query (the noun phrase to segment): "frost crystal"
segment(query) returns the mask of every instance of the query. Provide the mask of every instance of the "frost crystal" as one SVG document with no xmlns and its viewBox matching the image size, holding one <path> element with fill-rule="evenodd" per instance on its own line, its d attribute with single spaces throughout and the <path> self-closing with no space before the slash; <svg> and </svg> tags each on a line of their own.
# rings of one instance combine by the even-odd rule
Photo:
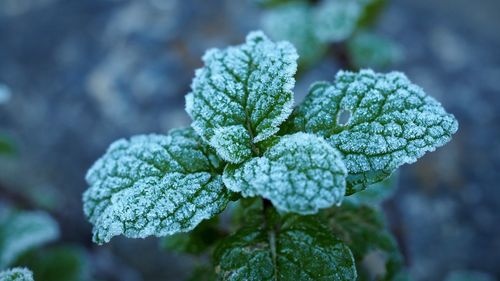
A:
<svg viewBox="0 0 500 281">
<path fill-rule="evenodd" d="M 19 267 L 0 272 L 0 281 L 33 281 L 33 275 L 31 271 L 25 268 L 19 268 Z"/>
<path fill-rule="evenodd" d="M 15 212 L 6 210 L 2 210 L 0 214 L 0 269 L 6 267 L 16 260 L 23 253 L 33 248 L 57 239 L 59 235 L 59 231 L 57 223 L 48 214 L 41 212 Z"/>
<path fill-rule="evenodd" d="M 152 235 L 161 236 L 190 231 L 203 220 L 209 218 L 222 211 L 228 203 L 229 194 L 223 185 L 220 173 L 222 163 L 209 148 L 202 144 L 191 129 L 173 130 L 167 136 L 155 135 L 134 136 L 129 140 L 119 140 L 112 144 L 105 155 L 94 164 L 87 174 L 86 179 L 90 187 L 84 194 L 83 198 L 85 214 L 93 225 L 94 241 L 100 243 L 107 242 L 114 236 L 122 234 L 128 237 L 141 238 Z"/>
<path fill-rule="evenodd" d="M 293 95 L 292 91 L 295 81 L 293 77 L 297 68 L 296 61 L 298 57 L 294 47 L 288 42 L 273 43 L 261 32 L 252 32 L 247 37 L 245 44 L 228 48 L 223 50 L 215 49 L 210 50 L 204 55 L 203 59 L 205 66 L 197 70 L 191 87 L 192 91 L 186 98 L 186 109 L 193 120 L 192 126 L 200 136 L 214 147 L 219 155 L 225 160 L 232 163 L 240 163 L 245 159 L 250 157 L 253 144 L 269 138 L 279 130 L 278 126 L 291 114 L 293 103 Z"/>
<path fill-rule="evenodd" d="M 317 218 L 290 216 L 282 224 L 279 231 L 253 226 L 249 226 L 242 229 L 222 242 L 215 251 L 214 255 L 218 270 L 219 280 L 232 281 L 251 281 L 296 280 L 319 281 L 327 280 L 333 281 L 356 280 L 356 271 L 352 254 L 348 247 L 332 235 L 330 230 L 325 228 L 317 222 Z"/>
<path fill-rule="evenodd" d="M 348 194 L 363 188 L 368 184 L 382 180 L 402 164 L 414 162 L 428 151 L 432 151 L 448 142 L 459 127 L 453 115 L 446 113 L 440 103 L 433 98 L 426 95 L 421 88 L 411 83 L 404 74 L 397 72 L 385 74 L 375 73 L 370 70 L 363 70 L 358 73 L 340 71 L 337 75 L 334 83 L 321 82 L 313 85 L 303 104 L 295 111 L 293 121 L 294 130 L 319 134 L 324 137 L 343 154 L 349 174 L 348 181 Z M 350 111 L 350 118 L 346 124 L 339 124 L 338 116 L 341 111 Z"/>
<path fill-rule="evenodd" d="M 240 165 L 230 165 L 225 169 L 223 178 L 224 182 L 229 189 L 236 192 L 240 192 L 246 197 L 261 196 L 270 200 L 276 208 L 283 211 L 304 214 L 316 213 L 321 208 L 327 208 L 342 201 L 345 191 L 345 179 L 347 171 L 341 157 L 340 153 L 322 138 L 307 133 L 298 133 L 281 137 L 277 143 L 271 147 L 259 158 L 254 158 Z"/>
</svg>

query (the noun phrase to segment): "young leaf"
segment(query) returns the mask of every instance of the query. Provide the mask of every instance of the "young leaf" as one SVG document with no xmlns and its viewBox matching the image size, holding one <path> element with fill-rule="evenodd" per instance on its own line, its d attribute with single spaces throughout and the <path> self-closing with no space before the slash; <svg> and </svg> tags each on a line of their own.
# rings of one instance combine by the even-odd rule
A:
<svg viewBox="0 0 500 281">
<path fill-rule="evenodd" d="M 210 50 L 204 55 L 203 59 L 205 66 L 197 70 L 192 85 L 192 92 L 186 96 L 186 110 L 193 120 L 192 126 L 200 136 L 210 144 L 224 160 L 233 163 L 240 163 L 251 156 L 254 144 L 269 138 L 279 130 L 278 126 L 291 114 L 293 102 L 293 95 L 292 91 L 295 81 L 293 77 L 297 68 L 296 61 L 298 57 L 294 47 L 288 42 L 273 43 L 261 32 L 252 32 L 247 37 L 245 44 L 228 48 L 223 50 L 215 49 Z"/>
<path fill-rule="evenodd" d="M 7 210 L 3 210 L 0 214 L 0 269 L 7 267 L 11 264 L 23 253 L 31 249 L 52 241 L 58 238 L 59 234 L 59 229 L 56 221 L 47 214 L 42 212 L 16 212 Z"/>
<path fill-rule="evenodd" d="M 120 140 L 112 144 L 104 156 L 96 162 L 88 172 L 86 179 L 90 187 L 83 195 L 84 211 L 93 226 L 93 240 L 98 243 L 108 242 L 113 236 L 122 234 L 132 238 L 143 238 L 150 235 L 163 236 L 190 231 L 204 219 L 209 219 L 224 209 L 229 201 L 230 195 L 223 185 L 219 174 L 222 163 L 212 151 L 201 142 L 191 129 L 173 130 L 166 136 L 154 135 L 133 136 L 130 140 Z"/>
<path fill-rule="evenodd" d="M 225 240 L 216 248 L 214 255 L 216 266 L 216 271 L 220 280 L 229 281 L 265 281 L 278 280 L 325 281 L 356 280 L 356 271 L 352 255 L 348 247 L 336 238 L 313 217 L 288 216 L 279 227 L 270 226 L 266 227 L 247 226 Z"/>
<path fill-rule="evenodd" d="M 305 100 L 294 113 L 293 120 L 294 131 L 303 131 L 317 134 L 324 137 L 343 154 L 349 174 L 348 181 L 348 195 L 363 189 L 368 185 L 382 180 L 388 176 L 397 168 L 406 163 L 412 163 L 429 151 L 433 151 L 449 141 L 458 128 L 458 124 L 454 116 L 446 112 L 438 101 L 424 93 L 421 88 L 413 84 L 403 73 L 395 72 L 385 74 L 375 73 L 370 70 L 363 70 L 357 73 L 340 71 L 337 75 L 334 83 L 323 82 L 314 84 Z"/>
<path fill-rule="evenodd" d="M 363 259 L 367 257 L 370 253 L 377 251 L 382 253 L 383 259 L 385 259 L 385 266 L 383 276 L 377 276 L 376 280 L 392 280 L 403 272 L 403 261 L 396 242 L 390 233 L 386 230 L 385 221 L 383 215 L 373 208 L 366 206 L 356 206 L 345 201 L 341 208 L 332 208 L 325 211 L 329 224 L 334 234 L 350 247 L 354 256 L 358 270 L 359 275 L 372 275 L 368 273 L 364 274 L 365 269 L 362 268 Z"/>
<path fill-rule="evenodd" d="M 261 196 L 270 200 L 276 208 L 282 211 L 304 214 L 316 213 L 319 209 L 329 207 L 342 201 L 345 191 L 346 168 L 338 151 L 331 146 L 322 138 L 311 134 L 301 133 L 283 136 L 275 145 L 271 147 L 259 158 L 254 158 L 240 165 L 228 165 L 224 171 L 223 180 L 227 187 L 232 191 L 239 192 L 245 197 Z"/>
<path fill-rule="evenodd" d="M 33 281 L 33 275 L 31 271 L 25 268 L 12 268 L 14 269 L 7 270 L 0 272 L 0 281 Z"/>
</svg>

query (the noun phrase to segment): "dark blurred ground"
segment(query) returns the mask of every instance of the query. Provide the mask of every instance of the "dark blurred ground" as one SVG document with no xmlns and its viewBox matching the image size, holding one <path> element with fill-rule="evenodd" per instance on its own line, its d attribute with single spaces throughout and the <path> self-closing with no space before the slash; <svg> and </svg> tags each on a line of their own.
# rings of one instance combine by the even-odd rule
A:
<svg viewBox="0 0 500 281">
<path fill-rule="evenodd" d="M 64 241 L 92 246 L 94 263 L 99 273 L 117 269 L 116 280 L 179 280 L 188 273 L 193 260 L 158 251 L 156 239 L 137 240 L 118 238 L 107 246 L 98 247 L 90 243 L 90 225 L 85 222 L 81 209 L 81 194 L 86 187 L 83 177 L 87 169 L 114 139 L 140 133 L 165 132 L 171 128 L 190 124 L 184 109 L 184 99 L 195 69 L 201 65 L 200 57 L 206 49 L 241 42 L 248 31 L 259 27 L 259 9 L 247 1 L 159 0 L 138 1 L 120 0 L 0 0 L 0 83 L 5 83 L 13 92 L 9 104 L 0 105 L 0 129 L 14 138 L 18 146 L 17 158 L 0 158 L 0 196 L 23 207 L 49 209 L 62 224 Z M 381 33 L 397 41 L 405 51 L 406 59 L 393 69 L 405 71 L 412 80 L 438 99 L 459 119 L 460 129 L 450 144 L 425 157 L 416 164 L 403 167 L 399 191 L 386 206 L 394 230 L 400 238 L 414 280 L 442 280 L 451 270 L 466 269 L 488 272 L 499 278 L 500 272 L 500 144 L 500 2 L 496 0 L 392 0 L 378 27 Z M 303 96 L 309 82 L 319 79 L 331 79 L 338 68 L 334 62 L 324 61 L 299 82 L 296 93 Z"/>
</svg>

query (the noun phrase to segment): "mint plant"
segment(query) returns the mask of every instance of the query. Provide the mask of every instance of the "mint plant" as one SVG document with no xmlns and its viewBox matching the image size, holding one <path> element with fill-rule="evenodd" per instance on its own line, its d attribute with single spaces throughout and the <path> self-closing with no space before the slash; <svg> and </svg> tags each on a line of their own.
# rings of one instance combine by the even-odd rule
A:
<svg viewBox="0 0 500 281">
<path fill-rule="evenodd" d="M 207 51 L 203 58 L 204 66 L 196 71 L 190 92 L 186 97 L 186 110 L 193 120 L 191 128 L 175 129 L 164 135 L 142 135 L 116 141 L 90 169 L 86 177 L 89 187 L 83 195 L 84 213 L 93 225 L 93 241 L 99 244 L 109 242 L 114 236 L 121 235 L 132 238 L 155 236 L 196 243 L 201 235 L 212 232 L 217 239 L 204 239 L 203 243 L 216 243 L 215 248 L 205 245 L 185 247 L 189 252 L 213 251 L 214 270 L 203 279 L 234 280 L 369 280 L 370 274 L 363 266 L 362 260 L 373 250 L 378 250 L 384 256 L 386 267 L 379 280 L 392 280 L 401 275 L 403 264 L 395 241 L 387 230 L 378 209 L 367 205 L 352 203 L 345 199 L 390 176 L 401 165 L 414 162 L 426 153 L 446 144 L 459 127 L 455 118 L 444 110 L 441 104 L 399 72 L 381 73 L 365 70 L 357 72 L 339 71 L 333 81 L 313 83 L 305 100 L 294 108 L 293 92 L 298 55 L 293 45 L 287 42 L 274 42 L 261 32 L 251 32 L 242 45 Z M 231 202 L 235 203 L 232 235 L 217 231 L 217 217 Z M 178 236 L 191 231 L 187 237 Z"/>
</svg>

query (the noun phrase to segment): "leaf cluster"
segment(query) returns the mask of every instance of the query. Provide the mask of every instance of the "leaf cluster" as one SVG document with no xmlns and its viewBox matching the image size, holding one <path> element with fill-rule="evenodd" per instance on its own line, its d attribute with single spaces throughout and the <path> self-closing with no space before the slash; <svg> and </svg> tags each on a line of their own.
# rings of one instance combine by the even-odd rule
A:
<svg viewBox="0 0 500 281">
<path fill-rule="evenodd" d="M 339 71 L 333 81 L 313 83 L 304 101 L 295 108 L 293 92 L 298 55 L 293 45 L 285 41 L 273 42 L 263 32 L 251 32 L 242 45 L 207 51 L 203 58 L 204 66 L 196 71 L 186 102 L 186 110 L 193 120 L 191 128 L 175 129 L 164 135 L 142 135 L 116 141 L 90 169 L 86 177 L 90 188 L 83 194 L 84 212 L 93 226 L 93 240 L 102 244 L 119 235 L 135 238 L 168 236 L 166 243 L 167 248 L 178 245 L 180 250 L 191 252 L 203 251 L 212 241 L 201 236 L 218 236 L 211 223 L 202 223 L 222 212 L 232 200 L 241 202 L 235 214 L 241 226 L 234 233 L 218 242 L 212 255 L 218 280 L 352 280 L 364 278 L 363 261 L 374 250 L 382 254 L 386 265 L 381 277 L 392 281 L 399 273 L 402 264 L 396 245 L 375 208 L 347 202 L 340 207 L 345 198 L 387 178 L 401 165 L 414 162 L 426 153 L 446 144 L 459 127 L 455 118 L 444 110 L 441 104 L 399 72 L 381 73 L 365 70 L 357 72 Z M 178 235 L 192 231 L 189 235 Z"/>
</svg>

